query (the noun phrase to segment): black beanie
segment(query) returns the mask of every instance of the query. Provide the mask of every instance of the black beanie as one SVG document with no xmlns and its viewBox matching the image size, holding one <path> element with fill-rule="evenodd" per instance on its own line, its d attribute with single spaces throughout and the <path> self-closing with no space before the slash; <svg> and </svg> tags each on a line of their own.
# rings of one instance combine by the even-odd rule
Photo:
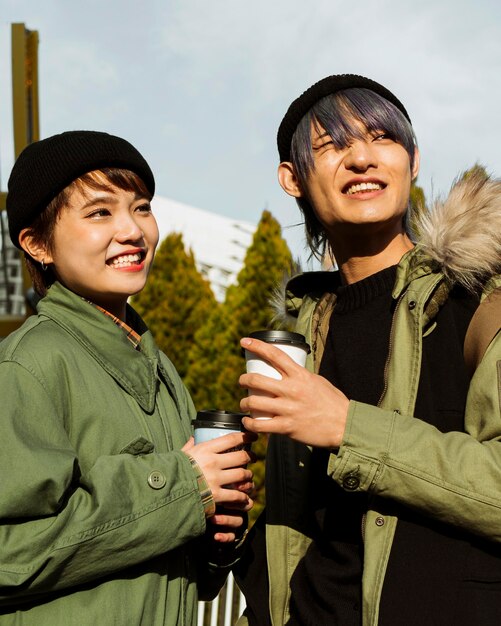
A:
<svg viewBox="0 0 501 626">
<path fill-rule="evenodd" d="M 371 90 L 386 99 L 399 109 L 407 119 L 411 123 L 409 115 L 401 102 L 387 89 L 378 83 L 362 76 L 351 74 L 329 76 L 319 81 L 309 88 L 290 105 L 280 125 L 277 136 L 278 149 L 281 161 L 290 161 L 290 153 L 292 138 L 299 123 L 303 117 L 319 100 L 328 95 L 337 93 L 339 91 L 352 88 L 363 88 Z"/>
<path fill-rule="evenodd" d="M 65 187 L 84 174 L 97 169 L 115 167 L 130 170 L 140 177 L 150 193 L 154 195 L 155 185 L 154 176 L 148 164 L 136 148 L 124 139 L 104 132 L 79 130 L 64 132 L 28 145 L 20 154 L 14 165 L 8 181 L 8 193 L 6 203 L 10 235 L 13 244 L 19 248 L 18 236 L 21 230 L 31 225 L 34 220 Z"/>
</svg>

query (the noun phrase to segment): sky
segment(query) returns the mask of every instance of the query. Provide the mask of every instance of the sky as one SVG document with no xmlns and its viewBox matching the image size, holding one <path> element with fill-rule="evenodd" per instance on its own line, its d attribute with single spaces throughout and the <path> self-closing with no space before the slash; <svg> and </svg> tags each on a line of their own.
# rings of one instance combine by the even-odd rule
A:
<svg viewBox="0 0 501 626">
<path fill-rule="evenodd" d="M 0 0 L 0 187 L 5 191 L 13 162 L 10 57 L 10 24 L 18 21 L 39 32 L 40 125 L 42 137 L 73 129 L 101 130 L 124 137 L 134 144 L 150 163 L 157 181 L 157 194 L 236 219 L 257 222 L 265 207 L 277 218 L 294 255 L 305 259 L 303 231 L 296 203 L 283 192 L 277 182 L 276 130 L 291 101 L 317 80 L 334 73 L 359 73 L 382 83 L 397 95 L 411 115 L 421 153 L 421 170 L 418 180 L 429 198 L 445 195 L 456 176 L 476 163 L 482 163 L 492 175 L 501 176 L 501 129 L 498 123 L 501 99 L 501 3 L 497 0 L 361 0 L 352 3 L 336 0 L 156 0 L 130 1 Z"/>
</svg>

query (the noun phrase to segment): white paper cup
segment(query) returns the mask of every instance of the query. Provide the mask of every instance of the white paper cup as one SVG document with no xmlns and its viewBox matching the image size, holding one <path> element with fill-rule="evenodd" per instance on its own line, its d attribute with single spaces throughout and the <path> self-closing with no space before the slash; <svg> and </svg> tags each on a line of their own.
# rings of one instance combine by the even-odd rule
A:
<svg viewBox="0 0 501 626">
<path fill-rule="evenodd" d="M 304 335 L 287 331 L 275 330 L 263 330 L 250 333 L 248 337 L 271 343 L 284 352 L 298 364 L 304 367 L 307 355 L 310 351 L 310 346 L 306 343 Z M 245 348 L 246 368 L 247 373 L 257 373 L 278 380 L 282 378 L 280 372 L 249 350 Z M 258 419 L 272 419 L 272 416 L 259 412 L 251 412 L 251 417 Z M 254 395 L 271 396 L 263 392 L 248 390 L 248 395 Z"/>
</svg>

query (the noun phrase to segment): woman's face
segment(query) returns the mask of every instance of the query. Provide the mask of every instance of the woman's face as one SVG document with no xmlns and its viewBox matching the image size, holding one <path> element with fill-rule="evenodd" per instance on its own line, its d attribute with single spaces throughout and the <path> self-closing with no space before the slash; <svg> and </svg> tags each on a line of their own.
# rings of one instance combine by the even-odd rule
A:
<svg viewBox="0 0 501 626">
<path fill-rule="evenodd" d="M 52 250 L 45 252 L 43 261 L 47 264 L 51 263 L 57 279 L 69 289 L 123 319 L 127 298 L 143 289 L 152 263 L 159 235 L 156 221 L 151 211 L 149 199 L 110 185 L 110 191 L 85 188 L 85 195 L 78 189 L 74 189 L 65 208 L 61 211 L 54 230 Z"/>
</svg>

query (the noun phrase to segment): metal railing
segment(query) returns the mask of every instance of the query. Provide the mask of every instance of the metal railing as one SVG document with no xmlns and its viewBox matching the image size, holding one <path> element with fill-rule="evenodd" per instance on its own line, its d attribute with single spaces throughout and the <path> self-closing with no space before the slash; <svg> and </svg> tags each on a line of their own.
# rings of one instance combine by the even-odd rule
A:
<svg viewBox="0 0 501 626">
<path fill-rule="evenodd" d="M 225 585 L 217 597 L 211 602 L 199 602 L 198 611 L 198 619 L 197 626 L 234 626 L 239 616 L 243 613 L 245 606 L 245 600 L 243 595 L 235 583 L 233 576 L 231 572 Z"/>
</svg>

